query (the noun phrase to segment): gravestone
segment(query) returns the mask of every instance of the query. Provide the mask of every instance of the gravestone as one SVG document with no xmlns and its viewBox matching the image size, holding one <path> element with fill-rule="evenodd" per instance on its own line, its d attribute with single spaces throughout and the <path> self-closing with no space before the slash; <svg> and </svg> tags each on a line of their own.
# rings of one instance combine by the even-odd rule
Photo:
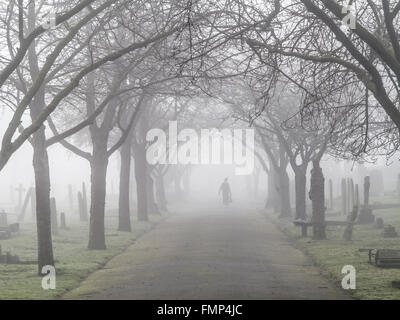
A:
<svg viewBox="0 0 400 320">
<path fill-rule="evenodd" d="M 357 183 L 355 186 L 355 204 L 359 210 L 360 207 L 360 203 L 359 192 L 359 188 Z"/>
<path fill-rule="evenodd" d="M 376 218 L 375 227 L 375 228 L 380 229 L 382 229 L 384 227 L 384 223 L 383 219 L 379 217 L 380 218 Z"/>
<path fill-rule="evenodd" d="M 381 170 L 375 169 L 373 170 L 371 170 L 369 176 L 370 174 L 371 187 L 370 194 L 375 197 L 378 197 L 382 195 L 384 191 L 384 185 L 383 174 Z"/>
<path fill-rule="evenodd" d="M 354 184 L 352 179 L 350 178 L 348 178 L 348 212 L 352 212 L 353 209 L 355 204 L 354 197 Z"/>
<path fill-rule="evenodd" d="M 51 230 L 53 235 L 57 235 L 58 233 L 58 222 L 57 215 L 56 200 L 53 196 L 52 198 L 50 198 L 51 217 Z"/>
<path fill-rule="evenodd" d="M 347 241 L 351 241 L 352 239 L 353 227 L 355 222 L 357 218 L 358 212 L 358 208 L 355 206 L 354 206 L 352 211 L 349 215 L 347 220 L 348 222 L 348 224 L 345 229 L 343 235 L 343 240 Z"/>
<path fill-rule="evenodd" d="M 67 230 L 68 229 L 66 225 L 66 221 L 65 214 L 64 212 L 61 212 L 60 217 L 60 228 L 64 230 Z"/>
<path fill-rule="evenodd" d="M 329 198 L 330 210 L 333 210 L 333 184 L 332 179 L 329 179 Z"/>
<path fill-rule="evenodd" d="M 359 215 L 358 219 L 358 223 L 363 224 L 370 224 L 374 223 L 375 219 L 374 215 L 372 214 L 372 210 L 369 205 L 369 201 L 370 183 L 370 178 L 371 177 L 367 176 L 364 179 L 364 203 Z"/>
<path fill-rule="evenodd" d="M 1 212 L 0 213 L 0 227 L 8 227 L 7 213 L 3 211 Z"/>
<path fill-rule="evenodd" d="M 341 182 L 341 197 L 342 209 L 342 213 L 343 215 L 347 215 L 347 195 L 346 180 L 344 177 Z"/>
<path fill-rule="evenodd" d="M 394 226 L 390 225 L 386 225 L 384 228 L 383 237 L 386 238 L 390 238 L 397 237 L 398 235 L 396 231 Z"/>
<path fill-rule="evenodd" d="M 392 287 L 395 288 L 400 289 L 400 280 L 393 280 L 392 283 Z"/>
</svg>

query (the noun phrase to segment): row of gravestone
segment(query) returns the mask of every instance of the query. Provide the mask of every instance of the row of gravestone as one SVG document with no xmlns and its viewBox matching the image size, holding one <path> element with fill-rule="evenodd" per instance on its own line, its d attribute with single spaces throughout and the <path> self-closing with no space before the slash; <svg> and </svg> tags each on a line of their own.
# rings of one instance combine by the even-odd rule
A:
<svg viewBox="0 0 400 320">
<path fill-rule="evenodd" d="M 32 219 L 34 219 L 36 215 L 36 197 L 34 188 L 29 188 L 22 203 L 22 199 L 23 193 L 25 190 L 21 184 L 17 189 L 19 193 L 19 200 L 17 209 L 18 211 L 18 221 L 23 221 L 25 217 L 29 202 L 31 205 L 31 211 Z M 88 221 L 88 204 L 85 183 L 82 183 L 82 190 L 77 193 L 78 210 L 80 219 L 80 221 Z M 69 207 L 72 212 L 73 209 L 73 198 L 72 187 L 70 184 L 68 188 L 69 203 Z"/>
<path fill-rule="evenodd" d="M 373 214 L 369 203 L 370 193 L 370 187 L 371 185 L 369 176 L 364 177 L 363 192 L 364 197 L 363 198 L 364 202 L 360 206 L 359 185 L 354 183 L 352 178 L 343 178 L 341 181 L 341 213 L 346 216 L 350 214 L 356 208 L 358 216 L 358 223 L 363 224 L 371 224 L 375 222 L 375 218 Z M 329 189 L 329 206 L 332 211 L 334 206 L 333 195 L 333 184 L 331 178 L 328 185 Z"/>
<path fill-rule="evenodd" d="M 358 186 L 356 183 L 355 187 L 351 178 L 342 179 L 341 189 L 342 193 L 342 212 L 347 215 L 346 210 L 349 206 L 353 206 L 353 211 L 351 211 L 352 215 L 348 216 L 358 216 L 358 224 L 371 224 L 375 223 L 375 227 L 380 229 L 383 228 L 383 237 L 388 238 L 397 237 L 398 235 L 396 231 L 394 226 L 390 225 L 384 225 L 382 217 L 376 219 L 372 212 L 372 209 L 369 202 L 370 196 L 370 188 L 371 184 L 369 175 L 364 178 L 364 202 L 361 208 L 359 199 Z M 330 193 L 332 189 L 332 184 L 330 179 Z M 332 198 L 330 195 L 331 199 L 332 204 Z M 355 223 L 355 217 L 354 220 Z"/>
<path fill-rule="evenodd" d="M 26 194 L 23 203 L 22 201 L 23 193 L 25 190 L 21 184 L 17 189 L 19 193 L 19 205 L 18 221 L 20 222 L 24 220 L 27 209 L 29 203 L 31 203 L 31 208 L 32 218 L 35 219 L 36 213 L 36 205 L 35 188 L 29 188 Z M 58 217 L 57 207 L 55 198 L 50 198 L 51 216 L 51 228 L 54 235 L 58 234 L 58 228 L 67 230 L 66 219 L 65 213 L 61 212 Z M 19 230 L 19 223 L 8 224 L 8 214 L 3 210 L 0 214 L 0 239 L 6 239 Z M 82 185 L 82 193 L 80 190 L 77 195 L 80 221 L 88 221 L 88 209 L 86 191 L 85 182 Z M 70 208 L 72 208 L 72 188 L 69 184 L 69 196 Z M 58 220 L 61 222 L 59 226 Z"/>
</svg>

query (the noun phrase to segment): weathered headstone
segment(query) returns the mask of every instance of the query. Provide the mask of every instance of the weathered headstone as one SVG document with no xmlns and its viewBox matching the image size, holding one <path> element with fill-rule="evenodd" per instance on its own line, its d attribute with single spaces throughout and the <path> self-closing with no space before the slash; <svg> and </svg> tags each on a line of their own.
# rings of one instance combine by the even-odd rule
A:
<svg viewBox="0 0 400 320">
<path fill-rule="evenodd" d="M 351 211 L 349 208 L 349 212 L 350 210 L 351 212 L 356 204 L 355 203 L 354 184 L 353 180 L 351 177 L 350 179 L 350 205 Z"/>
<path fill-rule="evenodd" d="M 0 227 L 8 227 L 8 223 L 7 214 L 4 210 L 1 212 L 0 213 Z"/>
<path fill-rule="evenodd" d="M 382 195 L 384 191 L 384 182 L 383 175 L 382 171 L 378 169 L 373 169 L 375 170 L 371 170 L 369 174 L 371 183 L 370 194 L 375 197 L 378 197 Z"/>
<path fill-rule="evenodd" d="M 375 219 L 374 215 L 372 214 L 372 210 L 369 205 L 369 200 L 370 182 L 370 178 L 371 177 L 367 176 L 364 179 L 364 203 L 359 215 L 358 219 L 358 223 L 363 224 L 370 224 L 374 223 Z"/>
<path fill-rule="evenodd" d="M 356 184 L 355 187 L 355 204 L 357 207 L 359 211 L 360 205 L 359 189 L 358 184 Z"/>
<path fill-rule="evenodd" d="M 348 222 L 348 224 L 345 229 L 343 235 L 343 240 L 347 241 L 351 241 L 352 239 L 353 227 L 355 222 L 357 218 L 358 213 L 358 209 L 355 205 L 352 211 L 349 215 L 347 220 Z"/>
<path fill-rule="evenodd" d="M 347 198 L 346 209 L 347 213 L 350 213 L 352 211 L 351 198 L 351 189 L 350 178 L 346 178 L 346 183 L 347 195 L 346 200 Z"/>
<path fill-rule="evenodd" d="M 58 233 L 58 222 L 57 215 L 56 200 L 53 196 L 50 200 L 51 216 L 51 230 L 53 235 L 57 235 Z"/>
<path fill-rule="evenodd" d="M 376 218 L 375 227 L 375 228 L 380 229 L 382 229 L 384 227 L 384 223 L 383 219 L 379 217 L 380 218 Z"/>
<path fill-rule="evenodd" d="M 342 213 L 343 215 L 347 215 L 347 195 L 346 180 L 344 177 L 341 182 L 341 197 L 342 209 Z"/>
</svg>

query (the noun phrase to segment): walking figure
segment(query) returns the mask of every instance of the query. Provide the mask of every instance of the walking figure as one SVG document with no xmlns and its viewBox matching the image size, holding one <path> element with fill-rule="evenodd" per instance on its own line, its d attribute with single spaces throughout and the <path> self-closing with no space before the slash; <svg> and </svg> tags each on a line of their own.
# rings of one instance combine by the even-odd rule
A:
<svg viewBox="0 0 400 320">
<path fill-rule="evenodd" d="M 222 191 L 223 203 L 225 205 L 227 205 L 232 202 L 232 198 L 230 186 L 228 182 L 228 178 L 225 178 L 219 189 L 219 191 L 218 195 L 220 195 Z"/>
</svg>

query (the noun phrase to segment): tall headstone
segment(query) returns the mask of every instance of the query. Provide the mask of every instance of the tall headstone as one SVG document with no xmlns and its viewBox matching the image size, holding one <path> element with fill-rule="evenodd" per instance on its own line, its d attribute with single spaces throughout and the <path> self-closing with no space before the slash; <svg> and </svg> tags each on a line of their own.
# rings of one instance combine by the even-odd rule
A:
<svg viewBox="0 0 400 320">
<path fill-rule="evenodd" d="M 370 177 L 368 176 L 367 175 L 364 179 L 364 207 L 369 207 L 370 188 Z"/>
<path fill-rule="evenodd" d="M 355 205 L 354 192 L 354 183 L 352 178 L 349 178 L 349 212 L 352 212 Z"/>
<path fill-rule="evenodd" d="M 57 215 L 56 200 L 53 196 L 50 200 L 51 216 L 51 230 L 53 235 L 57 235 L 58 233 L 58 222 Z"/>
<path fill-rule="evenodd" d="M 344 177 L 341 182 L 341 197 L 342 209 L 342 213 L 343 215 L 347 215 L 347 195 L 346 180 Z"/>
<path fill-rule="evenodd" d="M 353 208 L 353 209 L 349 215 L 347 220 L 348 222 L 343 234 L 343 240 L 347 241 L 351 241 L 352 239 L 353 227 L 356 220 L 357 219 L 358 209 L 355 205 Z"/>
<path fill-rule="evenodd" d="M 355 204 L 357 207 L 359 211 L 360 209 L 360 205 L 359 190 L 358 184 L 356 184 L 355 187 Z"/>
<path fill-rule="evenodd" d="M 371 170 L 369 175 L 371 184 L 370 193 L 372 196 L 377 197 L 381 196 L 384 192 L 384 187 L 385 189 L 384 183 L 383 174 L 382 170 L 376 169 L 372 169 L 374 170 Z"/>
<path fill-rule="evenodd" d="M 0 227 L 6 227 L 8 226 L 7 213 L 3 210 L 4 211 L 0 212 Z"/>
<path fill-rule="evenodd" d="M 329 200 L 330 210 L 333 210 L 333 184 L 332 179 L 329 179 Z"/>
<path fill-rule="evenodd" d="M 350 178 L 346 178 L 346 188 L 347 194 L 346 201 L 347 199 L 346 206 L 346 213 L 350 213 L 352 209 L 351 202 L 351 191 Z"/>
<path fill-rule="evenodd" d="M 360 212 L 360 214 L 358 218 L 358 223 L 363 224 L 371 224 L 375 222 L 375 218 L 373 214 L 372 215 L 372 210 L 369 205 L 370 185 L 370 178 L 371 177 L 367 176 L 364 179 L 364 201 L 363 206 Z"/>
</svg>

